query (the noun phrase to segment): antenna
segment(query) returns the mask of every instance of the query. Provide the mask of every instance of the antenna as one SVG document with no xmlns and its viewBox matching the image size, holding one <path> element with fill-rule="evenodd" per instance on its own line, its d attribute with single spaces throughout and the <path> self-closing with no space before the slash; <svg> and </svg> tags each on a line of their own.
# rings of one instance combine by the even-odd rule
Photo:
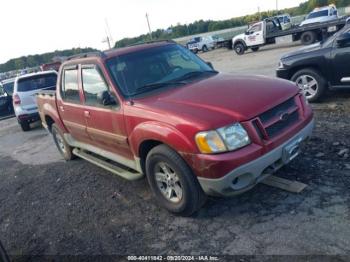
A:
<svg viewBox="0 0 350 262">
<path fill-rule="evenodd" d="M 147 12 L 146 14 L 146 18 L 148 26 L 150 38 L 152 41 L 152 36 L 151 29 L 149 21 L 149 16 Z"/>
</svg>

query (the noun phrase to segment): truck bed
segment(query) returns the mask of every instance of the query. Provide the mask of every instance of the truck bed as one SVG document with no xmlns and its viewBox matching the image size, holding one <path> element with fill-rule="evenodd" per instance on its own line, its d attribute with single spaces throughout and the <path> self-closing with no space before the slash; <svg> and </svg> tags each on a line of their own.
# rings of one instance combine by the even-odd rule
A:
<svg viewBox="0 0 350 262">
<path fill-rule="evenodd" d="M 268 33 L 265 38 L 272 38 L 290 35 L 296 34 L 319 29 L 324 29 L 330 27 L 335 26 L 340 29 L 341 28 L 346 24 L 346 21 L 347 17 L 342 17 L 344 18 L 340 18 L 333 21 L 318 23 L 302 26 L 298 26 L 291 28 L 292 29 L 282 31 L 282 30 L 276 32 Z"/>
<path fill-rule="evenodd" d="M 53 110 L 57 112 L 56 97 L 56 91 L 51 90 L 44 91 L 46 90 L 41 90 L 43 91 L 39 91 L 36 95 L 36 97 L 38 109 L 39 114 L 42 121 L 43 126 L 47 129 L 47 125 L 44 111 L 51 110 Z"/>
</svg>

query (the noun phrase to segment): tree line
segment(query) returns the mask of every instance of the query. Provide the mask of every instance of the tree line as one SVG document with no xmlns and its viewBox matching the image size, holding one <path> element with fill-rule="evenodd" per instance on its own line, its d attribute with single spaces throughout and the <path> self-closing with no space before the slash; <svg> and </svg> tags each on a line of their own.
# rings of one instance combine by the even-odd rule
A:
<svg viewBox="0 0 350 262">
<path fill-rule="evenodd" d="M 74 48 L 72 49 L 58 51 L 60 50 L 58 50 L 48 53 L 34 55 L 24 56 L 17 58 L 11 59 L 5 63 L 4 64 L 0 64 L 0 72 L 5 72 L 39 66 L 46 63 L 50 63 L 53 62 L 53 58 L 56 57 L 67 57 L 78 54 L 83 53 L 89 52 L 96 51 L 96 49 L 90 48 Z"/>
<path fill-rule="evenodd" d="M 151 33 L 153 40 L 161 40 L 172 39 L 192 35 L 214 31 L 236 27 L 243 26 L 262 19 L 284 13 L 288 13 L 292 16 L 296 16 L 306 14 L 313 10 L 316 7 L 327 6 L 325 5 L 334 4 L 338 7 L 350 6 L 350 0 L 309 0 L 309 1 L 302 3 L 298 6 L 293 8 L 289 8 L 277 11 L 267 11 L 230 19 L 218 21 L 208 20 L 201 20 L 188 24 L 177 24 L 176 26 L 172 26 L 166 29 L 158 29 Z M 115 47 L 123 47 L 134 44 L 150 41 L 150 34 L 144 34 L 139 36 L 131 38 L 125 38 L 120 40 L 115 43 Z"/>
<path fill-rule="evenodd" d="M 252 22 L 279 14 L 284 13 L 288 13 L 293 16 L 302 15 L 311 11 L 316 7 L 334 4 L 338 7 L 350 6 L 350 0 L 308 0 L 307 2 L 301 3 L 298 7 L 290 8 L 278 11 L 268 11 L 220 21 L 206 20 L 201 20 L 188 24 L 177 24 L 176 26 L 172 26 L 166 29 L 158 29 L 152 32 L 152 40 L 159 40 L 172 39 L 185 36 L 220 30 L 246 25 Z M 96 51 L 96 49 L 90 48 L 73 48 L 73 49 L 58 51 L 35 55 L 24 56 L 10 60 L 3 64 L 0 64 L 0 72 L 4 72 L 39 66 L 46 63 L 50 63 L 55 56 L 62 57 L 75 55 L 81 53 Z M 149 34 L 144 34 L 139 36 L 131 38 L 125 38 L 120 40 L 115 43 L 115 48 L 122 47 L 134 44 L 145 42 L 150 40 Z"/>
</svg>

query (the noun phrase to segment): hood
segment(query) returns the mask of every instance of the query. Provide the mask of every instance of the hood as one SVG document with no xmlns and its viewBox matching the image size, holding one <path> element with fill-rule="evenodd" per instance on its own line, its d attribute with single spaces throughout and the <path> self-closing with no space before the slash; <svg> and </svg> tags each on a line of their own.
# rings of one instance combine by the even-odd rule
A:
<svg viewBox="0 0 350 262">
<path fill-rule="evenodd" d="M 193 123 L 198 123 L 198 120 L 219 126 L 221 124 L 226 124 L 231 122 L 248 120 L 253 118 L 290 98 L 298 93 L 298 89 L 295 85 L 288 81 L 260 76 L 237 76 L 220 73 L 209 78 L 198 81 L 182 87 L 177 87 L 150 97 L 135 100 L 135 105 L 151 111 L 155 110 L 162 115 L 176 115 Z"/>
<path fill-rule="evenodd" d="M 317 43 L 303 47 L 295 51 L 290 52 L 282 56 L 282 59 L 290 57 L 297 55 L 303 54 L 320 50 L 323 47 L 321 43 L 319 42 Z"/>
</svg>

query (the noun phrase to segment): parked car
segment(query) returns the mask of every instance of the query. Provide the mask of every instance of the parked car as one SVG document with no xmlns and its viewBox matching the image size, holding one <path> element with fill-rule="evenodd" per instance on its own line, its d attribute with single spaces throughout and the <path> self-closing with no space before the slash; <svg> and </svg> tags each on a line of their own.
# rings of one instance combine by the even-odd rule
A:
<svg viewBox="0 0 350 262">
<path fill-rule="evenodd" d="M 123 48 L 97 53 L 86 54 L 69 60 L 62 64 L 59 74 L 56 92 L 50 91 L 39 92 L 37 98 L 40 116 L 44 127 L 51 133 L 59 151 L 66 160 L 71 160 L 76 155 L 129 180 L 140 179 L 145 174 L 156 199 L 163 207 L 172 212 L 183 215 L 190 215 L 201 207 L 205 200 L 205 195 L 230 196 L 245 192 L 299 155 L 299 146 L 311 133 L 314 125 L 311 108 L 296 86 L 288 81 L 256 76 L 248 77 L 219 73 L 189 50 L 171 41 L 164 41 Z"/>
<path fill-rule="evenodd" d="M 44 71 L 46 72 L 33 73 L 19 76 L 15 80 L 13 98 L 13 103 L 15 114 L 20 125 L 23 131 L 30 131 L 30 123 L 37 121 L 40 119 L 36 102 L 36 98 L 35 94 L 41 90 L 55 90 L 56 86 L 57 77 L 57 73 L 54 71 Z"/>
<path fill-rule="evenodd" d="M 7 79 L 1 82 L 2 85 L 4 90 L 5 90 L 8 95 L 12 96 L 14 88 L 14 86 L 15 78 L 10 78 L 12 79 Z"/>
<path fill-rule="evenodd" d="M 0 116 L 8 115 L 9 114 L 13 113 L 12 98 L 4 89 L 2 85 L 0 83 Z"/>
<path fill-rule="evenodd" d="M 308 100 L 312 102 L 317 101 L 323 96 L 328 88 L 339 88 L 350 87 L 350 25 L 348 25 L 339 32 L 324 42 L 313 45 L 287 54 L 282 57 L 277 70 L 277 76 L 281 78 L 291 80 L 297 83 L 300 89 L 305 95 Z"/>
<path fill-rule="evenodd" d="M 287 30 L 292 28 L 291 18 L 289 14 L 283 14 L 278 16 L 277 15 L 277 19 L 278 19 L 280 24 L 282 28 L 282 30 Z"/>
<path fill-rule="evenodd" d="M 300 25 L 301 26 L 318 23 L 328 22 L 339 18 L 337 9 L 335 5 L 332 5 L 323 7 L 319 8 L 315 8 L 312 12 L 309 13 L 305 19 Z"/>
<path fill-rule="evenodd" d="M 4 115 L 13 114 L 14 111 L 12 101 L 12 97 L 14 85 L 14 80 L 16 79 L 12 78 L 14 79 L 9 79 L 5 80 L 0 83 L 0 115 Z"/>
<path fill-rule="evenodd" d="M 188 42 L 187 43 L 186 45 L 189 50 L 195 53 L 196 53 L 199 51 L 206 52 L 210 50 L 215 48 L 215 40 L 210 36 L 203 36 L 205 37 L 198 36 L 200 37 L 195 37 Z"/>
</svg>

